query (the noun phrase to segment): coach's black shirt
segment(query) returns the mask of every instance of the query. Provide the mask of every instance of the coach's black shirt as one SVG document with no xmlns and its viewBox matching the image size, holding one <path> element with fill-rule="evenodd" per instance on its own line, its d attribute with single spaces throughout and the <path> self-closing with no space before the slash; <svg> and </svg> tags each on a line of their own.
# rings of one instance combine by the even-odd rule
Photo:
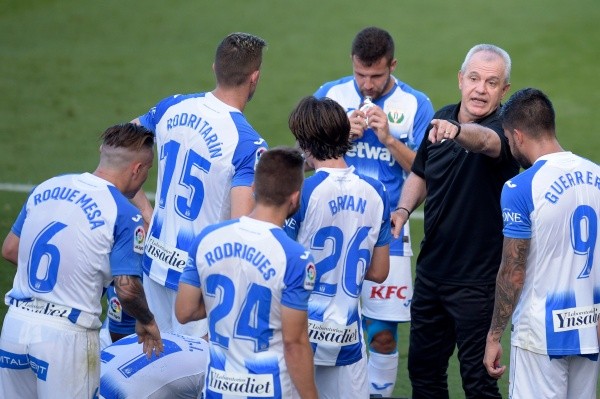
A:
<svg viewBox="0 0 600 399">
<path fill-rule="evenodd" d="M 503 224 L 500 206 L 500 196 L 503 184 L 518 173 L 519 167 L 510 152 L 509 144 L 503 133 L 497 112 L 475 122 L 495 131 L 501 138 L 502 147 L 499 158 L 492 158 L 485 155 L 469 152 L 451 139 L 433 144 L 427 139 L 422 141 L 411 170 L 425 180 L 427 192 L 424 208 L 424 236 L 417 262 L 416 273 L 445 284 L 465 285 L 494 283 L 501 259 L 503 236 L 502 232 Z M 457 119 L 460 103 L 446 106 L 436 112 L 433 119 Z"/>
</svg>

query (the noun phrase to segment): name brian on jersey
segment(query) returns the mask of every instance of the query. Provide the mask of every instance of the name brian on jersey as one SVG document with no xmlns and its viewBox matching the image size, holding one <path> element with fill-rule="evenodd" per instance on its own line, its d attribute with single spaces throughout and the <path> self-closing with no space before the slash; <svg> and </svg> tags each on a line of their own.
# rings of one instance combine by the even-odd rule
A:
<svg viewBox="0 0 600 399">
<path fill-rule="evenodd" d="M 346 156 L 351 157 L 364 158 L 369 159 L 373 159 L 381 161 L 388 163 L 391 168 L 396 162 L 387 148 L 385 147 L 372 146 L 368 143 L 364 142 L 356 142 L 346 154 Z"/>
<path fill-rule="evenodd" d="M 264 279 L 268 280 L 277 273 L 271 266 L 271 261 L 259 250 L 251 246 L 237 242 L 228 242 L 215 247 L 203 255 L 209 267 L 221 260 L 225 258 L 229 258 L 233 257 L 243 259 L 249 262 L 261 272 Z"/>
<path fill-rule="evenodd" d="M 45 190 L 43 192 L 35 194 L 33 197 L 34 205 L 35 206 L 51 199 L 65 201 L 73 203 L 79 206 L 84 212 L 90 226 L 90 230 L 93 230 L 105 224 L 104 220 L 101 217 L 102 213 L 97 204 L 92 197 L 88 197 L 85 193 L 83 194 L 78 190 L 66 187 L 59 187 L 61 186 Z"/>
<path fill-rule="evenodd" d="M 360 197 L 355 198 L 354 196 L 348 195 L 342 195 L 344 196 L 339 196 L 335 199 L 328 202 L 328 205 L 332 215 L 333 215 L 340 211 L 345 210 L 353 211 L 359 213 L 364 214 L 366 207 L 367 201 Z"/>
<path fill-rule="evenodd" d="M 222 142 L 220 142 L 217 134 L 212 132 L 213 129 L 207 121 L 203 120 L 203 118 L 194 114 L 189 114 L 184 112 L 184 113 L 177 114 L 167 120 L 167 130 L 169 131 L 175 127 L 180 126 L 189 128 L 197 131 L 204 140 L 210 154 L 210 158 L 214 158 L 222 156 Z"/>
</svg>

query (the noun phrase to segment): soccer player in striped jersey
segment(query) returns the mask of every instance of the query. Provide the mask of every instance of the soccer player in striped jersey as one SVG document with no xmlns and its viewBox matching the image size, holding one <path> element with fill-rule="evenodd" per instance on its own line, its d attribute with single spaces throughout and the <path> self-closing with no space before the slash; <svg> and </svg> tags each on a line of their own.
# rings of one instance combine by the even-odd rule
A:
<svg viewBox="0 0 600 399">
<path fill-rule="evenodd" d="M 253 95 L 259 81 L 263 50 L 266 45 L 264 39 L 245 33 L 232 33 L 223 39 L 217 49 L 213 67 L 216 78 L 216 88 L 210 92 L 171 96 L 161 101 L 134 121 L 155 132 L 157 149 L 159 156 L 157 190 L 154 210 L 150 221 L 149 212 L 152 207 L 142 191 L 136 196 L 135 202 L 150 225 L 145 245 L 144 270 L 146 277 L 143 281 L 149 304 L 162 331 L 168 331 L 195 336 L 206 335 L 206 324 L 204 320 L 182 326 L 177 321 L 173 311 L 179 279 L 187 261 L 189 245 L 202 229 L 211 224 L 250 213 L 253 203 L 251 186 L 257 159 L 266 148 L 266 143 L 248 122 L 242 112 Z"/>
<path fill-rule="evenodd" d="M 504 223 L 504 240 L 502 258 L 497 278 L 493 318 L 487 338 L 484 364 L 490 376 L 500 379 L 507 367 L 500 364 L 502 353 L 500 339 L 512 316 L 509 396 L 516 398 L 595 398 L 599 367 L 598 358 L 599 349 L 597 331 L 600 308 L 600 259 L 596 250 L 599 244 L 600 180 L 600 168 L 597 164 L 563 149 L 558 141 L 555 131 L 555 113 L 551 102 L 544 93 L 536 89 L 528 88 L 515 92 L 501 110 L 500 118 L 513 155 L 526 170 L 504 184 L 501 200 Z"/>
<path fill-rule="evenodd" d="M 343 106 L 350 120 L 352 145 L 344 156 L 347 164 L 355 167 L 357 172 L 383 182 L 393 208 L 398 202 L 401 191 L 414 159 L 434 112 L 430 98 L 393 75 L 399 62 L 394 56 L 394 40 L 388 32 L 376 27 L 369 27 L 360 31 L 353 40 L 351 51 L 353 75 L 323 84 L 315 93 L 316 98 L 329 97 Z M 369 349 L 369 377 L 371 394 L 390 396 L 396 382 L 398 365 L 397 338 L 398 323 L 410 321 L 410 307 L 413 291 L 411 264 L 412 250 L 408 221 L 403 227 L 400 237 L 390 242 L 390 270 L 387 280 L 381 283 L 365 281 L 362 293 L 362 308 Z M 368 110 L 360 107 L 369 96 L 375 106 Z"/>
<path fill-rule="evenodd" d="M 176 315 L 181 323 L 208 317 L 210 357 L 205 384 L 205 398 L 317 398 L 314 380 L 313 355 L 309 344 L 307 310 L 309 296 L 315 282 L 315 266 L 309 252 L 285 234 L 282 228 L 286 219 L 298 209 L 304 176 L 303 172 L 304 160 L 299 152 L 292 148 L 275 148 L 264 153 L 259 160 L 253 185 L 256 204 L 250 215 L 206 227 L 192 244 L 188 265 L 181 276 L 176 304 Z"/>
<path fill-rule="evenodd" d="M 2 246 L 2 256 L 18 265 L 12 289 L 4 297 L 9 308 L 5 318 L 0 339 L 0 398 L 31 398 L 46 397 L 91 398 L 97 396 L 100 372 L 98 332 L 102 310 L 101 299 L 104 288 L 114 281 L 116 292 L 125 310 L 137 320 L 136 333 L 146 355 L 162 352 L 162 343 L 157 325 L 146 301 L 141 280 L 142 270 L 141 265 L 145 232 L 139 212 L 129 201 L 145 181 L 154 158 L 152 132 L 130 123 L 107 128 L 102 137 L 99 165 L 93 173 L 61 175 L 47 180 L 33 189 Z"/>
<path fill-rule="evenodd" d="M 309 337 L 314 353 L 316 383 L 321 398 L 365 398 L 369 396 L 367 373 L 367 363 L 359 302 L 364 279 L 380 283 L 386 279 L 389 269 L 389 246 L 391 235 L 389 200 L 383 184 L 375 179 L 357 174 L 353 166 L 347 166 L 343 156 L 351 145 L 349 141 L 350 123 L 344 109 L 334 100 L 327 98 L 318 99 L 311 96 L 301 100 L 289 117 L 289 126 L 305 156 L 309 165 L 315 169 L 315 174 L 306 179 L 299 210 L 285 223 L 288 234 L 309 249 L 315 258 L 317 273 L 317 280 L 309 302 Z"/>
</svg>

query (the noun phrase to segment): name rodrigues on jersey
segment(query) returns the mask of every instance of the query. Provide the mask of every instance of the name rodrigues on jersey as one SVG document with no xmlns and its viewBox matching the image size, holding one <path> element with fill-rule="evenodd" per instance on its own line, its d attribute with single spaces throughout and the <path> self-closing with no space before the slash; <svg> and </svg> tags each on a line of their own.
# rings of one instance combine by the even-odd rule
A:
<svg viewBox="0 0 600 399">
<path fill-rule="evenodd" d="M 251 246 L 237 242 L 227 242 L 213 248 L 204 254 L 204 257 L 209 267 L 213 265 L 217 262 L 224 259 L 233 257 L 245 260 L 249 262 L 261 272 L 264 279 L 268 280 L 276 274 L 276 270 L 270 266 L 272 263 L 261 251 Z"/>
<path fill-rule="evenodd" d="M 339 196 L 335 199 L 329 201 L 328 205 L 332 215 L 333 215 L 340 211 L 347 210 L 357 212 L 363 214 L 365 213 L 367 202 L 364 198 L 351 196 L 352 195 L 342 195 L 344 196 Z"/>
<path fill-rule="evenodd" d="M 200 116 L 193 114 L 189 114 L 184 112 L 184 113 L 177 114 L 167 120 L 167 130 L 170 130 L 178 126 L 190 128 L 198 132 L 204 141 L 210 154 L 210 158 L 214 158 L 222 156 L 222 144 L 217 134 L 212 132 L 212 126 Z"/>
<path fill-rule="evenodd" d="M 566 173 L 558 177 L 550 186 L 544 196 L 546 200 L 553 204 L 557 203 L 561 195 L 563 195 L 568 189 L 578 185 L 586 184 L 591 185 L 600 190 L 600 177 L 589 171 L 581 172 L 583 171 L 576 171 L 571 173 Z"/>
<path fill-rule="evenodd" d="M 371 146 L 369 143 L 359 141 L 359 142 L 354 143 L 350 150 L 346 154 L 346 156 L 351 157 L 373 159 L 381 161 L 388 163 L 391 168 L 396 162 L 392 155 L 386 147 Z"/>
<path fill-rule="evenodd" d="M 83 194 L 78 190 L 71 188 L 58 186 L 51 189 L 47 189 L 40 193 L 33 194 L 34 206 L 38 205 L 49 200 L 67 201 L 78 205 L 84 212 L 90 226 L 90 230 L 93 230 L 105 224 L 105 221 L 101 218 L 102 214 L 97 204 L 92 197 L 88 197 L 85 193 Z"/>
<path fill-rule="evenodd" d="M 229 373 L 211 368 L 209 372 L 208 386 L 211 391 L 215 391 L 224 394 L 259 397 L 274 397 L 274 391 L 273 376 L 268 374 L 253 374 Z"/>
</svg>

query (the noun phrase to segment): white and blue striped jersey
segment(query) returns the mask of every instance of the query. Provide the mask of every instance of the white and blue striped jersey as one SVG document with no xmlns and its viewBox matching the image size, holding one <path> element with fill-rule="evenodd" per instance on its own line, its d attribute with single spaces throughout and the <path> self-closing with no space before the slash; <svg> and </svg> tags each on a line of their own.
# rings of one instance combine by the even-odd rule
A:
<svg viewBox="0 0 600 399">
<path fill-rule="evenodd" d="M 140 123 L 155 133 L 157 149 L 159 155 L 157 188 L 154 212 L 145 246 L 144 270 L 154 281 L 177 291 L 178 281 L 187 261 L 187 251 L 192 240 L 202 229 L 210 224 L 229 219 L 231 202 L 229 195 L 232 187 L 252 185 L 255 165 L 261 153 L 266 150 L 266 143 L 250 125 L 240 111 L 222 102 L 209 92 L 196 94 L 171 96 L 161 101 L 146 114 L 139 117 Z"/>
<path fill-rule="evenodd" d="M 365 274 L 369 266 L 374 247 L 390 244 L 391 236 L 389 201 L 384 185 L 374 179 L 356 174 L 353 167 L 343 169 L 318 168 L 314 175 L 306 179 L 302 193 L 300 209 L 286 221 L 286 232 L 312 252 L 317 270 L 317 280 L 309 302 L 309 337 L 314 353 L 315 365 L 338 366 L 352 364 L 361 359 L 363 341 L 359 305 L 360 294 Z"/>
<path fill-rule="evenodd" d="M 597 250 L 600 245 L 599 215 L 600 211 L 600 168 L 597 164 L 568 152 L 561 152 L 542 156 L 527 170 L 505 183 L 501 198 L 503 212 L 505 237 L 530 240 L 530 248 L 527 260 L 524 285 L 513 315 L 512 345 L 537 353 L 555 356 L 599 353 L 596 327 L 600 310 L 600 258 Z"/>
<path fill-rule="evenodd" d="M 388 117 L 390 134 L 415 152 L 426 135 L 427 128 L 434 114 L 433 106 L 429 98 L 423 93 L 403 82 L 393 77 L 395 84 L 389 93 L 375 100 L 374 104 L 382 108 Z M 348 165 L 353 165 L 359 174 L 371 177 L 382 182 L 386 187 L 390 199 L 390 203 L 395 207 L 398 202 L 403 184 L 408 175 L 395 160 L 387 148 L 378 139 L 373 130 L 369 128 L 364 133 L 363 137 L 353 142 L 352 148 L 346 153 L 345 158 Z M 314 95 L 318 98 L 328 97 L 339 103 L 349 115 L 360 106 L 364 100 L 352 76 L 348 76 L 338 80 L 326 83 L 319 88 Z M 409 222 L 407 221 L 398 239 L 393 239 L 390 245 L 390 255 L 395 256 L 412 256 L 412 250 L 410 242 L 402 238 L 409 235 Z"/>
<path fill-rule="evenodd" d="M 208 344 L 204 339 L 194 337 L 161 332 L 164 350 L 159 357 L 153 354 L 149 360 L 143 350 L 136 334 L 129 335 L 104 348 L 100 354 L 101 366 L 99 397 L 105 399 L 133 399 L 155 397 L 176 399 L 181 398 L 194 399 L 199 398 L 203 387 L 206 367 L 208 362 Z"/>
<path fill-rule="evenodd" d="M 205 398 L 252 397 L 286 398 L 291 396 L 295 389 L 289 375 L 285 361 L 282 337 L 281 306 L 306 311 L 309 297 L 316 277 L 312 256 L 299 244 L 288 237 L 280 226 L 246 217 L 207 227 L 191 245 L 189 262 L 181 277 L 181 282 L 201 288 L 206 309 L 209 327 L 210 359 L 205 385 Z"/>
<path fill-rule="evenodd" d="M 29 196 L 12 228 L 12 232 L 19 237 L 18 266 L 12 289 L 6 294 L 5 303 L 35 312 L 68 318 L 72 322 L 87 328 L 97 328 L 101 326 L 100 316 L 102 312 L 101 299 L 104 290 L 116 275 L 127 275 L 142 276 L 141 263 L 145 233 L 140 213 L 115 186 L 103 179 L 89 173 L 64 175 L 52 178 L 35 187 Z"/>
</svg>

